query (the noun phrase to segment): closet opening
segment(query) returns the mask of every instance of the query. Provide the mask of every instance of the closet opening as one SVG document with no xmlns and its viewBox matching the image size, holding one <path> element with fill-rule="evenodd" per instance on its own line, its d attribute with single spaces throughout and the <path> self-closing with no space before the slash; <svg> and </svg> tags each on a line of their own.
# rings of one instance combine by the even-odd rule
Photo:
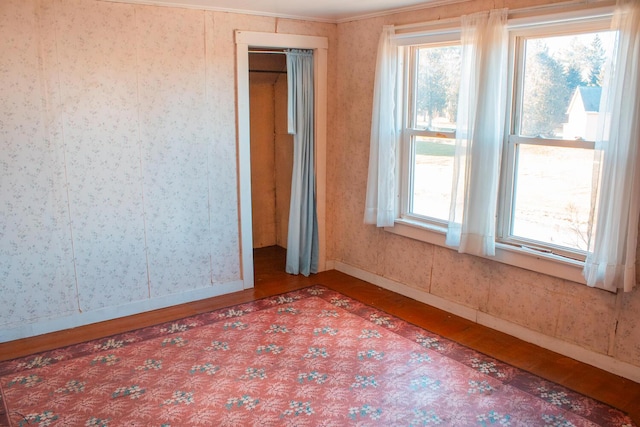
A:
<svg viewBox="0 0 640 427">
<path fill-rule="evenodd" d="M 294 134 L 293 139 L 299 138 L 309 142 L 309 129 L 313 136 L 315 147 L 305 145 L 304 156 L 298 156 L 302 152 L 293 148 L 293 162 L 291 176 L 299 176 L 300 171 L 313 169 L 314 174 L 317 221 L 317 272 L 327 269 L 325 224 L 326 218 L 326 154 L 327 120 L 327 59 L 328 39 L 325 37 L 235 30 L 236 45 L 238 162 L 240 235 L 243 288 L 254 287 L 254 240 L 258 246 L 261 239 L 254 239 L 253 217 L 263 215 L 259 208 L 253 206 L 253 195 L 260 197 L 260 191 L 252 191 L 252 185 L 261 186 L 262 178 L 252 178 L 252 166 L 264 159 L 251 152 L 252 134 L 257 132 L 252 126 L 251 113 L 265 117 L 265 111 L 270 111 L 268 103 L 261 108 L 250 101 L 250 74 L 254 83 L 258 74 L 277 82 L 276 74 L 280 75 L 284 69 L 265 68 L 256 65 L 250 73 L 249 56 L 254 54 L 280 56 L 286 62 L 286 57 L 311 56 L 312 62 L 301 58 L 295 62 L 302 65 L 302 71 L 299 66 L 289 63 L 292 82 L 302 80 L 301 87 L 313 89 L 313 113 L 311 118 L 306 113 L 296 114 Z M 311 180 L 307 180 L 306 189 L 300 196 L 300 185 L 292 189 L 290 198 L 303 201 L 294 206 L 303 206 L 304 200 L 312 200 L 305 195 L 310 194 Z M 274 151 L 275 147 L 275 117 L 281 113 L 287 115 L 287 133 L 292 122 L 288 118 L 292 113 L 275 109 L 276 91 L 273 87 Z M 289 255 L 301 252 L 292 250 L 291 241 L 298 242 L 287 228 L 286 246 L 288 245 L 286 270 L 290 270 Z M 301 168 L 300 158 L 310 160 Z M 298 122 L 298 117 L 306 117 L 305 123 Z M 271 157 L 274 167 L 276 159 L 275 151 Z M 294 229 L 299 233 L 299 222 L 296 221 Z M 309 98 L 305 101 L 296 105 L 309 105 Z M 275 206 L 275 198 L 268 202 Z M 288 50 L 288 55 L 281 54 L 284 50 Z M 307 52 L 295 52 L 291 50 L 302 50 Z M 313 121 L 311 127 L 308 120 Z M 303 182 L 296 178 L 295 182 Z"/>
<path fill-rule="evenodd" d="M 291 182 L 293 162 L 293 136 L 288 133 L 287 124 L 287 102 L 288 98 L 286 54 L 283 49 L 269 49 L 249 48 L 249 95 L 250 119 L 251 194 L 253 245 L 256 269 L 263 265 L 258 258 L 267 257 L 284 271 L 286 254 L 291 193 Z"/>
</svg>

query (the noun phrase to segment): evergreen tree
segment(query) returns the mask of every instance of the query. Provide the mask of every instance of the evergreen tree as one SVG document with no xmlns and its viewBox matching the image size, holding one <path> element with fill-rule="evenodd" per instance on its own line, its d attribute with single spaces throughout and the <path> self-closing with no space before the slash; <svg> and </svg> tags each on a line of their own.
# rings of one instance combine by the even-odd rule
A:
<svg viewBox="0 0 640 427">
<path fill-rule="evenodd" d="M 566 84 L 572 94 L 577 87 L 586 85 L 582 78 L 582 74 L 580 70 L 576 64 L 571 64 L 565 69 L 564 73 Z"/>
<path fill-rule="evenodd" d="M 587 51 L 588 53 L 587 59 L 589 68 L 587 82 L 588 86 L 602 86 L 602 70 L 605 59 L 605 52 L 602 46 L 602 41 L 597 33 Z"/>
<path fill-rule="evenodd" d="M 445 118 L 455 117 L 455 112 L 451 115 L 452 108 L 457 108 L 457 93 L 459 81 L 460 55 L 458 47 L 445 47 L 441 48 L 435 48 L 419 49 L 418 72 L 416 108 L 419 116 L 423 116 L 428 128 L 432 128 L 433 120 L 440 117 Z"/>
<path fill-rule="evenodd" d="M 562 65 L 549 54 L 548 46 L 542 44 L 536 45 L 536 41 L 530 41 L 527 46 L 526 67 L 524 90 L 523 115 L 521 134 L 529 136 L 553 137 L 565 121 L 566 111 L 571 94 L 571 90 L 567 87 L 565 74 Z"/>
</svg>

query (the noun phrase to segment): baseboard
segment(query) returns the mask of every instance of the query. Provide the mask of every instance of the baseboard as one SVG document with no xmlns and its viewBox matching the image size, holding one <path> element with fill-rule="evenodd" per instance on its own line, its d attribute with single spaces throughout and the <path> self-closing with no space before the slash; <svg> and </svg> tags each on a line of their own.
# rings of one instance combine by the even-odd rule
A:
<svg viewBox="0 0 640 427">
<path fill-rule="evenodd" d="M 243 290 L 244 283 L 240 280 L 181 293 L 137 301 L 113 307 L 107 307 L 93 311 L 76 313 L 72 315 L 54 319 L 40 321 L 30 324 L 26 324 L 11 328 L 0 330 L 0 343 L 78 327 L 154 310 L 222 295 Z"/>
<path fill-rule="evenodd" d="M 336 269 L 335 266 L 335 261 L 333 260 L 327 260 L 325 263 L 325 269 L 322 271 L 327 271 Z"/>
<path fill-rule="evenodd" d="M 386 289 L 408 297 L 482 325 L 510 335 L 522 340 L 609 372 L 631 380 L 640 383 L 640 371 L 639 367 L 616 359 L 609 356 L 586 349 L 577 345 L 537 332 L 516 324 L 425 292 L 420 290 L 338 261 L 333 261 L 334 269 Z"/>
</svg>

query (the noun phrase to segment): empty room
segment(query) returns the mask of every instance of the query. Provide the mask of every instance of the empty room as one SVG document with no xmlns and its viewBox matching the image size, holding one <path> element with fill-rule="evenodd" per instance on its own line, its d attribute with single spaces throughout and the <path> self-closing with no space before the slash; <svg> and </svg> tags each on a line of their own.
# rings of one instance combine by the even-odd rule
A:
<svg viewBox="0 0 640 427">
<path fill-rule="evenodd" d="M 640 0 L 380 0 L 364 2 L 274 0 L 0 0 L 0 426 L 368 426 L 640 426 L 640 253 L 638 241 L 640 201 Z"/>
</svg>

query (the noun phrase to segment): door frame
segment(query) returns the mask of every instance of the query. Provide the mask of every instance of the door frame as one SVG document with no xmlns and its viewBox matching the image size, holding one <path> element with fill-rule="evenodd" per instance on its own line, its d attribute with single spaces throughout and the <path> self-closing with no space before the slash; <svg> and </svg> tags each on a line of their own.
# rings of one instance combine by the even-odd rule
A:
<svg viewBox="0 0 640 427">
<path fill-rule="evenodd" d="M 302 35 L 256 32 L 235 30 L 236 52 L 238 161 L 241 261 L 243 289 L 254 287 L 251 182 L 250 136 L 249 60 L 249 48 L 288 49 L 312 49 L 314 58 L 314 118 L 316 194 L 319 248 L 319 271 L 326 271 L 326 147 L 327 125 L 327 61 L 328 39 L 324 37 Z"/>
</svg>

